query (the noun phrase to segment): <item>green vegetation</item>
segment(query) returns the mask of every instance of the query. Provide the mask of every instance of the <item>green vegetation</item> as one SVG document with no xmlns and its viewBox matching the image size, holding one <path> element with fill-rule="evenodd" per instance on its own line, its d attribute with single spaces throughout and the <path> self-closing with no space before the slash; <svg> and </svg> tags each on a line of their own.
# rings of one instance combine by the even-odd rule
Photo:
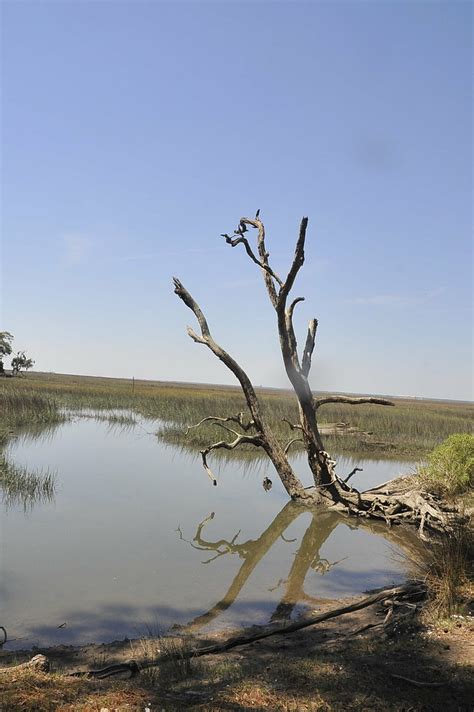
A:
<svg viewBox="0 0 474 712">
<path fill-rule="evenodd" d="M 419 467 L 419 474 L 425 487 L 442 495 L 450 497 L 466 493 L 474 484 L 474 435 L 466 433 L 462 434 L 458 433 L 450 436 L 429 454 L 426 464 Z"/>
</svg>

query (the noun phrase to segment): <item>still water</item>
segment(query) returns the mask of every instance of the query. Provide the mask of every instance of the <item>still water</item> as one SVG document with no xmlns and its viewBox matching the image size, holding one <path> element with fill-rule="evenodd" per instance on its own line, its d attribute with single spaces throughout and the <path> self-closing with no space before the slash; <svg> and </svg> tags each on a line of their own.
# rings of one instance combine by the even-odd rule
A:
<svg viewBox="0 0 474 712">
<path fill-rule="evenodd" d="M 335 514 L 311 512 L 291 503 L 270 466 L 254 465 L 233 459 L 214 461 L 220 485 L 213 487 L 196 456 L 164 445 L 153 434 L 158 425 L 144 420 L 132 428 L 112 428 L 108 423 L 82 417 L 59 427 L 45 439 L 23 439 L 10 444 L 9 459 L 31 469 L 56 471 L 56 492 L 53 502 L 39 502 L 26 512 L 22 506 L 3 506 L 1 532 L 0 622 L 17 641 L 7 643 L 6 649 L 65 643 L 102 642 L 163 632 L 173 625 L 191 625 L 193 630 L 261 623 L 298 614 L 306 607 L 317 608 L 326 599 L 348 596 L 404 579 L 402 567 L 394 553 L 401 538 L 388 533 L 385 527 L 368 529 Z M 339 459 L 339 474 L 348 473 L 355 465 L 365 468 L 353 478 L 354 486 L 366 488 L 412 469 L 409 463 Z M 305 484 L 311 484 L 302 456 L 293 461 Z M 269 475 L 275 484 L 268 494 L 262 487 L 263 476 Z"/>
</svg>

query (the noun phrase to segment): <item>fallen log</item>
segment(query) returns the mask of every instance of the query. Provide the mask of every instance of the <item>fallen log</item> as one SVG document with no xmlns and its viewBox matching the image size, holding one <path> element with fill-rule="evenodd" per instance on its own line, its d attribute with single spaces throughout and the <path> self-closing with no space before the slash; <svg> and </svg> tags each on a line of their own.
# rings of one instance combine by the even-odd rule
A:
<svg viewBox="0 0 474 712">
<path fill-rule="evenodd" d="M 10 666 L 5 668 L 0 668 L 0 673 L 17 672 L 29 671 L 40 672 L 49 672 L 50 666 L 48 658 L 42 654 L 38 654 L 28 661 L 14 666 Z"/>
</svg>

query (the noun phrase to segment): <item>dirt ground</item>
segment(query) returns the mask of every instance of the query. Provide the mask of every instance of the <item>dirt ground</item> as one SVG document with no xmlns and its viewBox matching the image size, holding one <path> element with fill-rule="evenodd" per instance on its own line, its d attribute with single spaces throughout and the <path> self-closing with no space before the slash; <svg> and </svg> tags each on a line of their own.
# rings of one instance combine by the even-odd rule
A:
<svg viewBox="0 0 474 712">
<path fill-rule="evenodd" d="M 80 647 L 60 646 L 48 649 L 16 652 L 0 651 L 0 666 L 5 667 L 28 660 L 35 654 L 44 653 L 51 662 L 51 672 L 46 674 L 13 671 L 0 673 L 0 712 L 34 711 L 89 712 L 168 712 L 186 709 L 218 712 L 231 710 L 342 711 L 348 710 L 414 712 L 448 711 L 467 712 L 474 710 L 474 620 L 471 616 L 455 617 L 434 624 L 425 613 L 422 619 L 397 628 L 388 636 L 380 627 L 357 632 L 363 627 L 382 623 L 384 612 L 381 607 L 373 606 L 288 635 L 278 635 L 216 655 L 167 663 L 147 670 L 131 680 L 91 680 L 66 676 L 68 672 L 101 667 L 125 660 L 151 658 L 167 643 L 163 640 L 125 641 Z M 185 646 L 197 647 L 229 637 L 230 630 L 222 633 L 186 639 Z"/>
</svg>

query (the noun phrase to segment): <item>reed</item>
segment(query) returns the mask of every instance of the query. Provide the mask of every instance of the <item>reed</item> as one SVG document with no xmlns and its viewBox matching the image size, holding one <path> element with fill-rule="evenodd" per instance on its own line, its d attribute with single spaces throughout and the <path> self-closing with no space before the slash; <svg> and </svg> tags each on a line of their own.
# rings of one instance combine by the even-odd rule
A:
<svg viewBox="0 0 474 712">
<path fill-rule="evenodd" d="M 187 426 L 196 423 L 207 415 L 232 415 L 247 409 L 239 388 L 205 385 L 182 384 L 153 381 L 143 381 L 32 373 L 23 379 L 4 379 L 0 384 L 0 416 L 3 408 L 9 411 L 16 422 L 26 424 L 34 419 L 60 418 L 61 409 L 107 411 L 121 410 L 157 421 L 160 438 L 168 443 L 198 449 L 225 435 L 221 428 L 208 425 L 185 434 Z M 395 398 L 396 408 L 370 405 L 354 406 L 342 404 L 329 404 L 320 409 L 320 423 L 344 423 L 372 435 L 365 438 L 346 433 L 324 437 L 328 451 L 348 454 L 363 454 L 380 458 L 401 458 L 422 459 L 427 453 L 451 434 L 471 432 L 474 413 L 474 404 Z M 297 423 L 298 413 L 296 401 L 291 392 L 260 388 L 259 393 L 266 418 L 282 442 L 289 440 L 292 434 L 283 417 Z"/>
<path fill-rule="evenodd" d="M 427 583 L 429 594 L 429 610 L 434 617 L 444 619 L 458 613 L 466 613 L 474 595 L 474 534 L 470 520 L 453 527 L 446 536 L 429 539 L 419 551 L 415 559 L 407 559 L 406 562 L 409 573 L 416 578 L 421 578 Z"/>
<path fill-rule="evenodd" d="M 28 471 L 26 468 L 18 467 L 9 462 L 4 455 L 0 455 L 0 488 L 2 492 L 2 501 L 7 508 L 21 504 L 26 511 L 32 508 L 35 503 L 51 501 L 55 495 L 55 477 L 50 471 L 37 473 Z"/>
</svg>

